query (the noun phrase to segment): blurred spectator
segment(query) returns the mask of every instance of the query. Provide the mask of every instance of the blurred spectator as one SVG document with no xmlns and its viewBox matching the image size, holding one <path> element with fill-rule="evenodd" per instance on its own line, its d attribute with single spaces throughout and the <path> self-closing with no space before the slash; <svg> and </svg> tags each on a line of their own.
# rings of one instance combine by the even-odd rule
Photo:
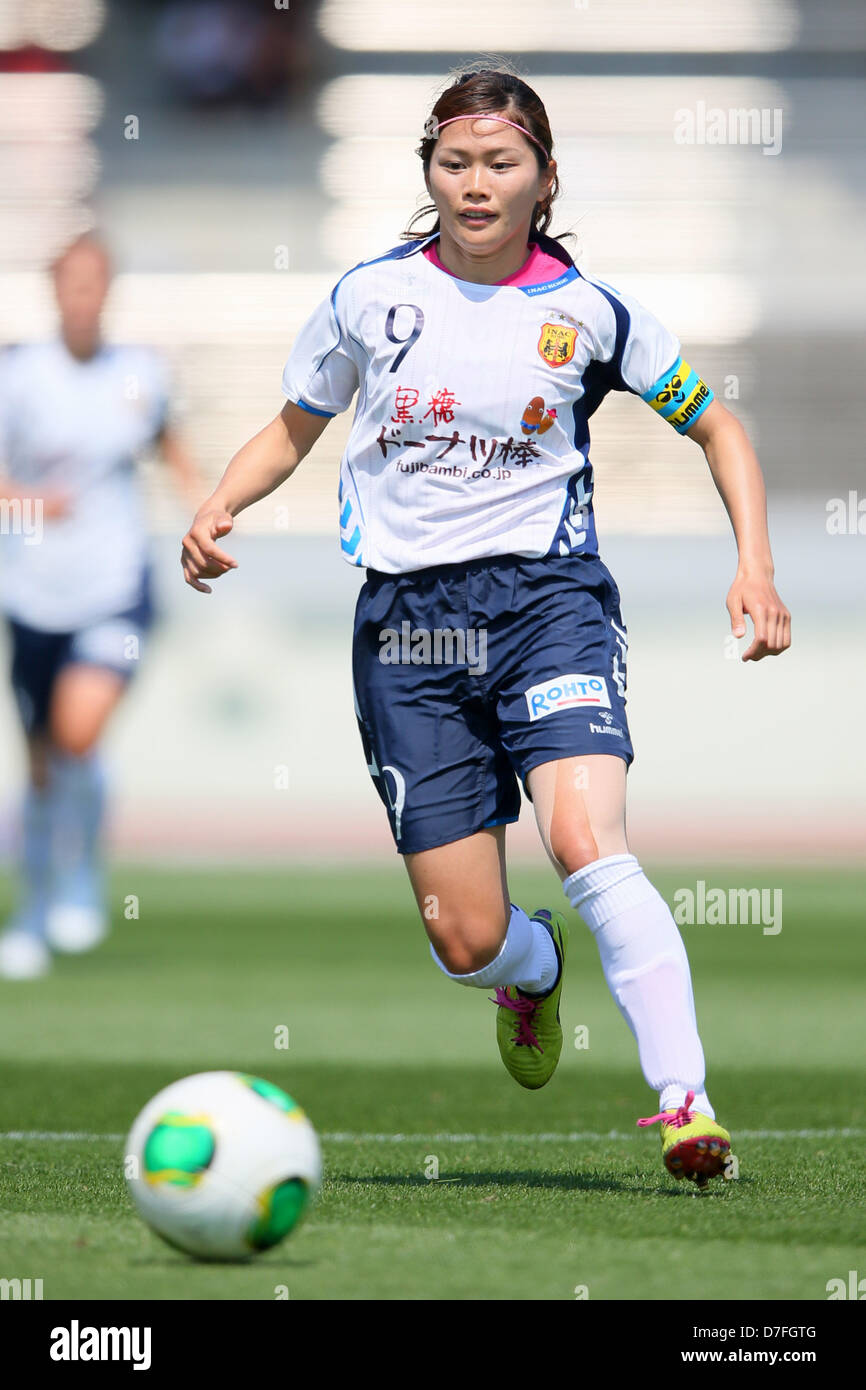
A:
<svg viewBox="0 0 866 1390">
<path fill-rule="evenodd" d="M 182 100 L 194 104 L 248 103 L 266 106 L 288 95 L 296 98 L 309 70 L 307 26 L 300 7 L 280 11 L 241 3 L 237 0 L 174 0 L 166 6 L 156 30 L 156 60 L 163 74 Z"/>
<path fill-rule="evenodd" d="M 27 46 L 0 52 L 0 71 L 12 73 L 64 72 L 70 70 L 70 65 L 66 57 L 38 46 L 29 44 Z"/>
</svg>

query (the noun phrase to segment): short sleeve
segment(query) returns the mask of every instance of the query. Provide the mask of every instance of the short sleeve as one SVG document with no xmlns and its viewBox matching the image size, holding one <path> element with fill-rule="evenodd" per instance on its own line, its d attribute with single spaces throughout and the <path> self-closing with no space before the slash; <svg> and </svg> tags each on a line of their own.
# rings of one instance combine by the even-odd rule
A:
<svg viewBox="0 0 866 1390">
<path fill-rule="evenodd" d="M 282 391 L 289 399 L 312 413 L 331 417 L 347 409 L 359 385 L 358 368 L 350 350 L 349 341 L 338 319 L 332 295 L 320 303 L 301 328 L 283 370 Z"/>
<path fill-rule="evenodd" d="M 713 392 L 682 357 L 680 342 L 652 313 L 636 300 L 627 296 L 620 296 L 629 314 L 629 327 L 622 359 L 621 373 L 627 388 L 638 395 L 680 433 L 687 431 L 713 398 Z"/>
</svg>

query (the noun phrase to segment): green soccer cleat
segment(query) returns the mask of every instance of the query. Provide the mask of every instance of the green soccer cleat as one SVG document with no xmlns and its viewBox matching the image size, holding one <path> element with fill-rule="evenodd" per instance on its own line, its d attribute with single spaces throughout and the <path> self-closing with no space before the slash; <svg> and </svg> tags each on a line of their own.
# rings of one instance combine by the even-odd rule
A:
<svg viewBox="0 0 866 1390">
<path fill-rule="evenodd" d="M 554 986 L 543 996 L 528 995 L 515 986 L 497 987 L 493 1001 L 498 1005 L 496 1024 L 498 1046 L 505 1066 L 517 1082 L 527 1089 L 538 1089 L 548 1082 L 558 1063 L 562 1047 L 562 1031 L 560 1023 L 559 1008 L 568 935 L 567 925 L 563 915 L 546 909 L 538 909 L 530 920 L 541 922 L 551 934 L 559 963 L 559 972 Z"/>
<path fill-rule="evenodd" d="M 636 1121 L 639 1127 L 661 1122 L 662 1156 L 666 1167 L 674 1178 L 693 1180 L 700 1189 L 705 1188 L 713 1177 L 724 1176 L 731 1145 L 730 1134 L 713 1120 L 699 1112 L 688 1109 L 694 1099 L 694 1092 L 689 1090 L 680 1108 L 665 1111 Z"/>
</svg>

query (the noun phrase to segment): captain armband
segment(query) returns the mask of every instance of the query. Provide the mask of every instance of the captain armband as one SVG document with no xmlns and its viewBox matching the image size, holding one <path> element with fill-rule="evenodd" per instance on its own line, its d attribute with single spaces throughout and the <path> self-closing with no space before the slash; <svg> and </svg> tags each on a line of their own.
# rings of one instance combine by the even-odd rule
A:
<svg viewBox="0 0 866 1390">
<path fill-rule="evenodd" d="M 678 358 L 641 397 L 645 401 L 680 433 L 686 432 L 714 398 L 713 391 L 682 358 Z"/>
</svg>

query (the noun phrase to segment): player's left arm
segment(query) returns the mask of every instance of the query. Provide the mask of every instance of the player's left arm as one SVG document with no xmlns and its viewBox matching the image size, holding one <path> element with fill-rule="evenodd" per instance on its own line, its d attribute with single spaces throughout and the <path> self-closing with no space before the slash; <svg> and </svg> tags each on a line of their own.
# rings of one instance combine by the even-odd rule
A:
<svg viewBox="0 0 866 1390">
<path fill-rule="evenodd" d="M 165 355 L 158 349 L 146 348 L 141 351 L 139 368 L 143 377 L 145 397 L 149 403 L 152 446 L 169 470 L 171 481 L 179 498 L 185 505 L 196 508 L 209 490 L 209 486 L 199 469 L 184 436 L 183 424 L 185 417 L 183 403 L 178 397 L 174 374 Z"/>
<path fill-rule="evenodd" d="M 731 521 L 738 547 L 738 569 L 726 599 L 733 635 L 740 637 L 746 634 L 745 613 L 751 617 L 754 628 L 754 640 L 742 656 L 743 661 L 762 659 L 765 655 L 778 655 L 789 647 L 791 640 L 791 616 L 774 587 L 774 568 L 768 531 L 765 487 L 761 467 L 742 423 L 715 397 L 706 405 L 690 428 L 682 431 L 702 447 L 712 476 Z"/>
<path fill-rule="evenodd" d="M 618 348 L 622 385 L 636 394 L 680 434 L 687 434 L 701 446 L 732 525 L 738 546 L 738 568 L 726 601 L 734 636 L 741 637 L 746 633 L 745 613 L 751 617 L 755 636 L 742 657 L 743 662 L 781 653 L 790 645 L 790 614 L 774 588 L 774 569 L 768 532 L 765 487 L 759 462 L 745 430 L 735 416 L 716 399 L 711 389 L 681 356 L 679 340 L 650 311 L 632 296 L 617 294 L 627 313 L 619 316 L 611 362 L 616 362 Z M 608 288 L 608 296 L 619 293 Z M 608 321 L 609 336 L 614 326 Z"/>
<path fill-rule="evenodd" d="M 181 499 L 196 508 L 208 491 L 208 485 L 196 464 L 192 455 L 178 429 L 171 424 L 164 424 L 156 436 L 155 441 L 162 459 L 170 469 L 172 480 Z"/>
</svg>

